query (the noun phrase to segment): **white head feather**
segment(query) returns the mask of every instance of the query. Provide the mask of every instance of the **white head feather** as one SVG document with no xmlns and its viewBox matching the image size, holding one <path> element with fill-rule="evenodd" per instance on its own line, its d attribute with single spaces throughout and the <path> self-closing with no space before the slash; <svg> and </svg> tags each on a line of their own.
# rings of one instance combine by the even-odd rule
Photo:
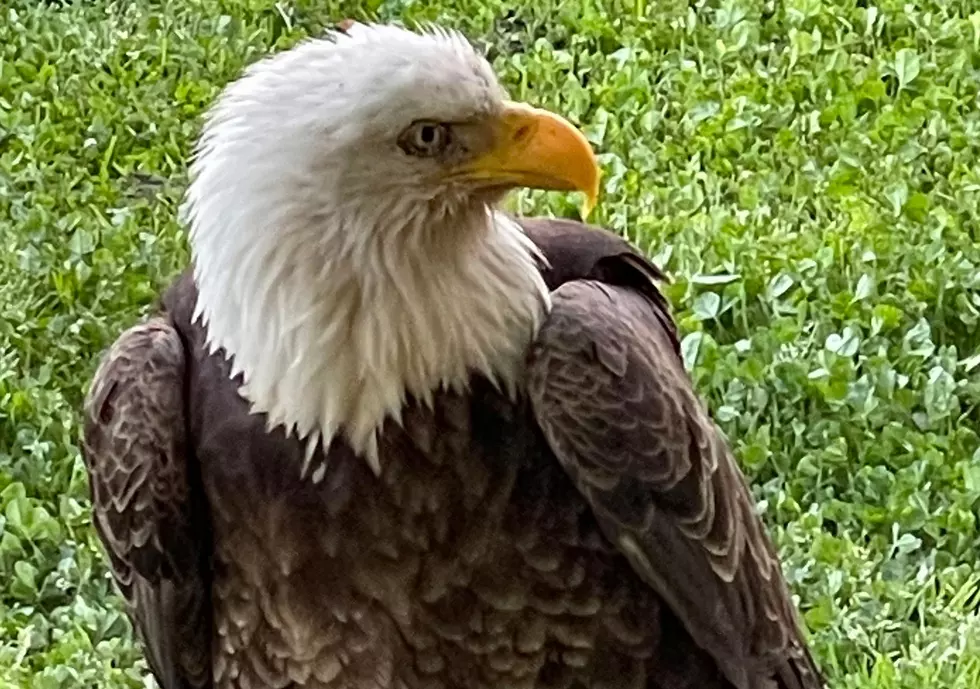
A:
<svg viewBox="0 0 980 689">
<path fill-rule="evenodd" d="M 448 183 L 433 184 L 427 161 L 407 155 L 398 147 L 397 136 L 417 118 L 453 121 L 500 110 L 505 96 L 488 63 L 459 34 L 438 30 L 419 35 L 393 26 L 355 25 L 348 33 L 310 41 L 255 64 L 224 91 L 207 120 L 191 170 L 191 182 L 185 206 L 199 297 L 196 314 L 207 328 L 211 351 L 223 348 L 233 359 L 233 371 L 245 375 L 241 391 L 255 413 L 267 413 L 270 428 L 281 424 L 308 442 L 308 458 L 321 438 L 325 447 L 339 433 L 379 471 L 376 434 L 387 416 L 397 418 L 408 394 L 427 401 L 441 387 L 464 389 L 473 373 L 484 374 L 513 392 L 520 377 L 525 352 L 549 306 L 548 292 L 535 265 L 540 256 L 518 225 L 488 208 L 488 202 Z"/>
</svg>

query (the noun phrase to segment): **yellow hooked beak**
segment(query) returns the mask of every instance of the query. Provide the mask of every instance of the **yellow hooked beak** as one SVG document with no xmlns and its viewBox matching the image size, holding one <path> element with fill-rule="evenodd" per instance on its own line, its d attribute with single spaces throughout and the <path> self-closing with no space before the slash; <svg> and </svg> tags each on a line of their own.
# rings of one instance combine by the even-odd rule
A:
<svg viewBox="0 0 980 689">
<path fill-rule="evenodd" d="M 556 114 L 521 103 L 507 102 L 503 111 L 493 123 L 493 143 L 489 150 L 453 171 L 451 177 L 487 186 L 508 186 L 560 191 L 583 191 L 586 198 L 582 208 L 582 219 L 586 219 L 598 200 L 600 171 L 594 152 L 584 134 L 566 120 Z"/>
</svg>

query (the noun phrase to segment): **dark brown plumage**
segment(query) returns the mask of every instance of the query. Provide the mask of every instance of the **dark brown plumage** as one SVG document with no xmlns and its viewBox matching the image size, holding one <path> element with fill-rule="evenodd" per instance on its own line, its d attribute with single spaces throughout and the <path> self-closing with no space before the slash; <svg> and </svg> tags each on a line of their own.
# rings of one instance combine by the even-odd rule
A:
<svg viewBox="0 0 980 689">
<path fill-rule="evenodd" d="M 660 273 L 619 238 L 569 221 L 524 220 L 524 227 L 552 264 L 543 274 L 553 294 L 553 310 L 528 355 L 527 394 L 514 405 L 483 380 L 473 379 L 471 394 L 440 393 L 431 409 L 410 401 L 401 426 L 389 421 L 379 440 L 383 471 L 379 478 L 340 441 L 333 442 L 320 484 L 299 478 L 304 446 L 249 413 L 223 356 L 206 354 L 204 331 L 191 323 L 196 290 L 188 273 L 167 293 L 161 314 L 121 335 L 98 370 L 85 406 L 84 453 L 91 479 L 95 521 L 153 670 L 164 689 L 302 687 L 486 688 L 816 689 L 823 684 L 801 635 L 779 564 L 735 461 L 699 402 L 681 363 L 673 322 L 654 282 Z"/>
</svg>

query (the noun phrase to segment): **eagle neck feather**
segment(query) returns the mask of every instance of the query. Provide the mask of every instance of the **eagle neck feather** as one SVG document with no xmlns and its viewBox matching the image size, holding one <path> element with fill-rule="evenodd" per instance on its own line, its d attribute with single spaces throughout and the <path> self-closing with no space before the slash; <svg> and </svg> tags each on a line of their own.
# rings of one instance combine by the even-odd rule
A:
<svg viewBox="0 0 980 689">
<path fill-rule="evenodd" d="M 319 215 L 315 227 L 297 227 L 288 214 L 266 220 L 261 227 L 247 228 L 248 213 L 241 209 L 203 231 L 200 214 L 191 220 L 195 279 L 199 294 L 194 317 L 206 327 L 210 352 L 224 350 L 232 362 L 232 374 L 244 376 L 240 391 L 254 413 L 266 413 L 269 430 L 281 425 L 307 444 L 303 473 L 322 480 L 325 468 L 310 466 L 318 444 L 326 449 L 338 434 L 380 474 L 377 435 L 388 416 L 397 421 L 409 395 L 429 405 L 439 389 L 466 390 L 472 374 L 484 375 L 513 397 L 518 392 L 526 351 L 550 306 L 549 294 L 538 269 L 541 254 L 516 222 L 481 205 L 462 216 L 447 212 L 422 215 L 380 204 L 354 221 Z M 403 218 L 397 226 L 383 218 Z"/>
</svg>

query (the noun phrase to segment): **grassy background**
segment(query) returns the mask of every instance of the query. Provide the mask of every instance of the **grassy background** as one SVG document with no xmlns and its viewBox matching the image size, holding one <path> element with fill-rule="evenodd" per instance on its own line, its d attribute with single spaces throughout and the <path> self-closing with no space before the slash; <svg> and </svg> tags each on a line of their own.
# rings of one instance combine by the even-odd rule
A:
<svg viewBox="0 0 980 689">
<path fill-rule="evenodd" d="M 436 20 L 461 28 L 487 50 L 514 96 L 557 109 L 586 127 L 605 164 L 605 192 L 595 220 L 629 236 L 667 268 L 689 365 L 757 491 L 821 662 L 837 688 L 980 687 L 980 577 L 978 407 L 980 400 L 980 154 L 980 16 L 971 0 L 665 0 L 386 1 L 184 0 L 127 2 L 0 0 L 0 687 L 142 687 L 144 670 L 88 521 L 86 481 L 77 446 L 79 402 L 99 351 L 145 310 L 188 257 L 174 211 L 184 184 L 184 162 L 204 107 L 245 64 L 345 16 Z M 571 214 L 574 199 L 529 192 L 518 199 L 523 211 Z"/>
</svg>

